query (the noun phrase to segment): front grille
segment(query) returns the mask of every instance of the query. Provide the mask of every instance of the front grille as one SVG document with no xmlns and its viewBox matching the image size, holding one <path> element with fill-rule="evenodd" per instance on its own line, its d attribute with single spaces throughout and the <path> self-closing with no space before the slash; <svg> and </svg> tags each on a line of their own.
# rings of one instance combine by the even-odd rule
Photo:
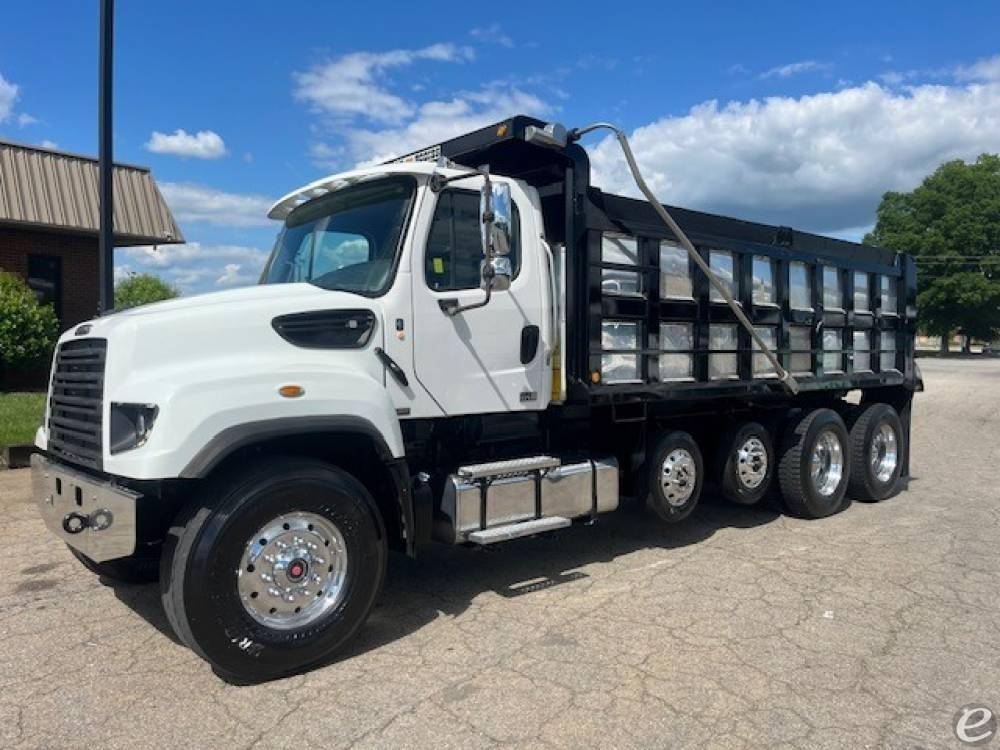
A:
<svg viewBox="0 0 1000 750">
<path fill-rule="evenodd" d="M 81 339 L 65 342 L 56 353 L 49 400 L 49 451 L 75 463 L 97 469 L 102 469 L 102 403 L 107 342 L 103 339 Z"/>
</svg>

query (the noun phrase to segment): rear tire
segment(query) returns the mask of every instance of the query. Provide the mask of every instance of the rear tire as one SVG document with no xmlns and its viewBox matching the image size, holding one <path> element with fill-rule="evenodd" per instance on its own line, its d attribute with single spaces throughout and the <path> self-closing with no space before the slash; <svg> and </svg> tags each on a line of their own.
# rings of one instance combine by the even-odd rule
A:
<svg viewBox="0 0 1000 750">
<path fill-rule="evenodd" d="M 734 426 L 723 436 L 716 464 L 721 467 L 720 488 L 725 498 L 734 503 L 747 506 L 757 504 L 767 493 L 774 477 L 775 457 L 771 438 L 765 427 L 755 421 Z"/>
<path fill-rule="evenodd" d="M 848 494 L 853 498 L 868 502 L 877 502 L 893 495 L 898 489 L 903 457 L 906 448 L 902 423 L 895 409 L 887 404 L 877 403 L 864 408 L 854 421 L 850 431 L 850 442 L 852 458 Z"/>
<path fill-rule="evenodd" d="M 102 562 L 96 562 L 75 549 L 68 546 L 69 550 L 78 561 L 90 571 L 109 581 L 132 584 L 145 584 L 155 582 L 159 576 L 159 560 L 157 556 L 133 556 Z"/>
<path fill-rule="evenodd" d="M 387 562 L 386 532 L 375 503 L 363 485 L 341 469 L 318 461 L 276 457 L 252 470 L 227 475 L 207 486 L 201 500 L 193 504 L 168 534 L 161 562 L 161 599 L 168 618 L 180 640 L 213 665 L 216 673 L 235 682 L 259 682 L 307 670 L 325 661 L 354 635 L 370 613 L 382 584 Z"/>
<path fill-rule="evenodd" d="M 698 503 L 704 480 L 704 469 L 702 455 L 696 442 L 687 432 L 674 431 L 662 434 L 649 456 L 643 471 L 646 506 L 662 520 L 668 523 L 677 523 L 691 515 Z"/>
<path fill-rule="evenodd" d="M 810 412 L 786 428 L 780 453 L 778 475 L 783 498 L 787 508 L 794 514 L 805 518 L 816 519 L 834 514 L 842 508 L 850 474 L 850 444 L 846 427 L 841 417 L 831 409 L 821 408 Z"/>
</svg>

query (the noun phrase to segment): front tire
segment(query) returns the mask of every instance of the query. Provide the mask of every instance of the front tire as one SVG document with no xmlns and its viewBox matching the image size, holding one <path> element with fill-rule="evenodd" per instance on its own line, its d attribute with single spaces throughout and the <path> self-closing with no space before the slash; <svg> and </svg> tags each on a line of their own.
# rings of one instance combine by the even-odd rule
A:
<svg viewBox="0 0 1000 750">
<path fill-rule="evenodd" d="M 161 597 L 166 614 L 180 640 L 209 662 L 222 677 L 238 682 L 259 682 L 304 671 L 325 661 L 351 638 L 367 618 L 383 582 L 387 561 L 386 531 L 374 501 L 359 481 L 340 469 L 318 461 L 276 457 L 249 473 L 231 474 L 209 485 L 201 499 L 169 533 L 161 562 Z"/>
<path fill-rule="evenodd" d="M 783 498 L 788 509 L 795 514 L 805 518 L 816 519 L 834 514 L 842 508 L 850 474 L 850 453 L 847 429 L 841 417 L 832 409 L 822 408 L 813 411 L 787 427 L 783 438 L 778 473 Z"/>
<path fill-rule="evenodd" d="M 853 498 L 868 502 L 877 502 L 887 498 L 897 491 L 905 449 L 902 423 L 895 409 L 887 404 L 877 403 L 864 408 L 854 421 L 850 431 L 850 442 L 852 454 L 851 472 L 848 493 Z"/>
</svg>

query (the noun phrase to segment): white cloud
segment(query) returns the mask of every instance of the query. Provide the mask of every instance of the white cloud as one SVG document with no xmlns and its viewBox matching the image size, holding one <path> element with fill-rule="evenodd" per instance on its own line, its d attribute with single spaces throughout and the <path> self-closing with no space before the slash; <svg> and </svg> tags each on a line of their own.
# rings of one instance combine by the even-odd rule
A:
<svg viewBox="0 0 1000 750">
<path fill-rule="evenodd" d="M 17 85 L 7 81 L 1 74 L 0 77 L 0 124 L 6 121 L 12 116 L 14 109 L 14 105 L 18 97 L 19 88 Z"/>
<path fill-rule="evenodd" d="M 399 49 L 386 52 L 355 52 L 317 64 L 307 71 L 293 73 L 295 84 L 294 95 L 298 100 L 306 102 L 318 111 L 339 118 L 363 117 L 381 123 L 398 124 L 413 114 L 416 105 L 387 89 L 386 73 L 391 69 L 405 67 L 422 60 L 440 62 L 464 62 L 472 59 L 475 55 L 471 48 L 441 43 L 418 49 Z"/>
<path fill-rule="evenodd" d="M 1000 54 L 989 58 L 984 58 L 968 66 L 960 66 L 954 70 L 954 75 L 958 81 L 1000 81 Z"/>
<path fill-rule="evenodd" d="M 247 286 L 256 283 L 260 274 L 260 269 L 255 273 L 244 271 L 241 264 L 232 263 L 226 264 L 223 274 L 216 279 L 215 284 L 218 286 L 228 287 Z"/>
<path fill-rule="evenodd" d="M 231 193 L 192 183 L 161 182 L 159 186 L 164 198 L 177 220 L 182 224 L 189 222 L 201 222 L 224 226 L 242 227 L 263 226 L 272 226 L 273 222 L 267 219 L 266 214 L 273 202 L 271 198 L 259 195 Z"/>
<path fill-rule="evenodd" d="M 511 37 L 505 33 L 499 23 L 493 23 L 485 27 L 477 27 L 470 30 L 470 36 L 480 42 L 497 44 L 506 48 L 514 48 L 514 43 Z"/>
<path fill-rule="evenodd" d="M 418 107 L 411 118 L 397 127 L 373 128 L 349 128 L 342 133 L 345 143 L 343 151 L 321 144 L 312 148 L 314 156 L 327 156 L 326 165 L 333 168 L 343 156 L 356 163 L 377 163 L 482 127 L 519 113 L 541 116 L 551 113 L 553 109 L 539 97 L 516 88 L 509 88 L 494 85 L 472 92 L 459 92 L 452 99 L 426 102 Z"/>
<path fill-rule="evenodd" d="M 134 273 L 150 273 L 178 286 L 186 293 L 204 292 L 220 286 L 238 286 L 256 283 L 268 255 L 266 251 L 256 248 L 237 245 L 209 245 L 191 241 L 189 244 L 131 247 L 116 249 L 115 281 Z"/>
<path fill-rule="evenodd" d="M 182 129 L 178 129 L 172 134 L 166 134 L 158 131 L 154 131 L 145 146 L 147 150 L 154 153 L 178 156 L 187 158 L 210 159 L 217 159 L 225 156 L 227 152 L 223 138 L 213 131 L 205 130 L 190 134 Z"/>
<path fill-rule="evenodd" d="M 667 203 L 819 231 L 845 231 L 870 224 L 882 192 L 892 189 L 911 189 L 943 161 L 956 158 L 974 159 L 979 153 L 1000 151 L 1000 82 L 961 86 L 921 85 L 895 91 L 873 83 L 798 98 L 777 97 L 724 104 L 712 100 L 692 108 L 686 116 L 664 118 L 635 130 L 629 137 L 646 178 L 655 193 Z M 596 183 L 613 192 L 637 194 L 615 142 L 608 137 L 591 149 Z"/>
<path fill-rule="evenodd" d="M 773 77 L 788 78 L 794 75 L 808 72 L 829 70 L 832 66 L 827 63 L 823 63 L 813 60 L 806 60 L 775 67 L 768 70 L 760 74 L 760 79 L 765 79 Z"/>
<path fill-rule="evenodd" d="M 17 117 L 17 122 L 18 126 L 22 128 L 38 123 L 38 119 L 30 114 L 21 112 Z"/>
<path fill-rule="evenodd" d="M 40 146 L 44 148 L 51 149 L 58 149 L 59 147 L 57 143 L 53 141 L 48 139 L 41 140 Z"/>
</svg>

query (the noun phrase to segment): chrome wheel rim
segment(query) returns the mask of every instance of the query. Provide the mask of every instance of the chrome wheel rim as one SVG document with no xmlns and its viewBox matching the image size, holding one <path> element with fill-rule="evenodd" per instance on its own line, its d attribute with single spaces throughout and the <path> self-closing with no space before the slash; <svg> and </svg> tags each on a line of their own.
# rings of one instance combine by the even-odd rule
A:
<svg viewBox="0 0 1000 750">
<path fill-rule="evenodd" d="M 895 431 L 888 423 L 882 423 L 873 435 L 870 450 L 870 459 L 872 472 L 877 481 L 881 483 L 888 482 L 895 471 L 898 460 L 898 439 Z"/>
<path fill-rule="evenodd" d="M 737 475 L 741 485 L 748 489 L 753 490 L 761 486 L 766 477 L 768 469 L 768 460 L 766 447 L 759 437 L 754 436 L 747 439 L 736 451 L 736 465 Z"/>
<path fill-rule="evenodd" d="M 259 529 L 246 543 L 237 574 L 237 583 L 240 599 L 247 613 L 258 623 L 277 630 L 291 630 L 312 624 L 337 607 L 344 597 L 348 560 L 346 545 L 338 527 L 325 517 L 313 513 L 295 512 L 277 517 Z"/>
<path fill-rule="evenodd" d="M 681 448 L 676 448 L 667 455 L 661 464 L 660 481 L 662 492 L 669 505 L 673 507 L 681 507 L 689 501 L 695 489 L 697 478 L 696 464 L 692 455 L 688 450 Z"/>
<path fill-rule="evenodd" d="M 814 487 L 821 496 L 832 496 L 840 484 L 844 471 L 844 453 L 841 441 L 832 430 L 828 429 L 820 433 L 816 440 L 812 453 L 810 465 L 810 476 Z"/>
</svg>

